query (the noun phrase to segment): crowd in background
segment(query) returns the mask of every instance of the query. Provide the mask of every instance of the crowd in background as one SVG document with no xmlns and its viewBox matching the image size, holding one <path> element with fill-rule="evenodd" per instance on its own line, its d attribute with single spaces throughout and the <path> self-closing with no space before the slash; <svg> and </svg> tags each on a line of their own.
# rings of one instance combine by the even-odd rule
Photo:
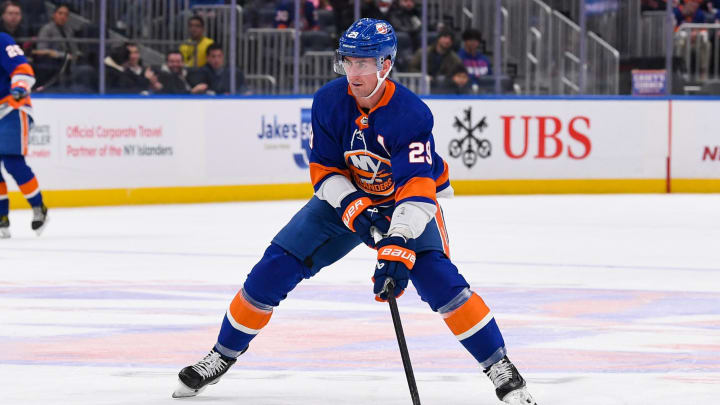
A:
<svg viewBox="0 0 720 405">
<path fill-rule="evenodd" d="M 707 23 L 711 24 L 720 21 L 720 0 L 672 0 L 672 8 L 676 21 L 676 27 L 685 22 L 694 23 Z M 666 0 L 642 0 L 641 5 L 643 11 L 662 11 L 666 10 L 667 4 Z"/>
<path fill-rule="evenodd" d="M 54 1 L 54 10 L 48 11 L 43 0 L 4 0 L 0 5 L 0 30 L 16 38 L 25 51 L 36 72 L 37 80 L 36 91 L 57 92 L 94 93 L 98 90 L 97 43 L 77 41 L 77 38 L 94 39 L 98 37 L 98 28 L 89 24 L 79 30 L 71 28 L 68 18 L 74 10 L 70 4 Z M 106 92 L 111 93 L 152 94 L 228 94 L 230 90 L 230 75 L 222 45 L 206 35 L 204 16 L 195 15 L 187 20 L 187 38 L 177 49 L 165 53 L 165 63 L 159 66 L 145 66 L 141 57 L 140 44 L 131 40 L 109 47 L 105 60 Z M 468 30 L 459 37 L 453 27 L 442 22 L 431 28 L 427 59 L 433 93 L 467 94 L 476 92 L 483 78 L 492 74 L 491 65 L 485 51 L 485 42 L 478 30 Z M 417 0 L 362 0 L 361 16 L 388 20 L 397 32 L 401 43 L 395 69 L 407 72 L 419 72 L 421 64 L 420 35 L 422 24 Z M 300 16 L 303 31 L 324 31 L 333 40 L 324 42 L 326 50 L 334 50 L 338 36 L 352 23 L 354 12 L 354 0 L 301 0 Z M 238 0 L 245 7 L 246 22 L 249 26 L 283 28 L 294 27 L 294 0 Z M 242 73 L 238 69 L 236 83 L 239 94 L 249 93 L 254 90 L 245 86 Z M 191 0 L 192 5 L 229 4 L 228 0 Z M 124 22 L 118 21 L 112 27 L 122 27 Z M 332 18 L 318 18 L 319 14 Z"/>
</svg>

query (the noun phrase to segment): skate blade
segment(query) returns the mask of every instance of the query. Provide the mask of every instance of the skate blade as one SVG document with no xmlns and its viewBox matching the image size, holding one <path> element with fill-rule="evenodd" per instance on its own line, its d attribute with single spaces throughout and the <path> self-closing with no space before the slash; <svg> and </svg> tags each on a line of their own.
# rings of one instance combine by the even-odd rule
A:
<svg viewBox="0 0 720 405">
<path fill-rule="evenodd" d="M 200 393 L 206 388 L 204 387 L 197 389 L 192 389 L 186 386 L 182 381 L 178 380 L 178 386 L 172 394 L 172 398 L 184 398 L 197 396 Z"/>
<path fill-rule="evenodd" d="M 47 225 L 49 221 L 49 217 L 46 216 L 45 220 L 42 226 L 35 230 L 34 230 L 37 236 L 41 236 L 42 233 Z"/>
<path fill-rule="evenodd" d="M 11 237 L 11 236 L 10 232 L 8 228 L 0 228 L 0 239 L 7 239 Z"/>
<path fill-rule="evenodd" d="M 513 391 L 507 394 L 502 400 L 505 403 L 511 405 L 538 405 L 529 393 L 526 388 L 522 388 Z"/>
</svg>

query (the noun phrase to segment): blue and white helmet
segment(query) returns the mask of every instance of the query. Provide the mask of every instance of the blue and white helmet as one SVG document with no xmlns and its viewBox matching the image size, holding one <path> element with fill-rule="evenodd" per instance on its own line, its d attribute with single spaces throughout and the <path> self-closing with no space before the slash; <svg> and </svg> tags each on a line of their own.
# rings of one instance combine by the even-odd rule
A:
<svg viewBox="0 0 720 405">
<path fill-rule="evenodd" d="M 389 60 L 394 64 L 397 51 L 397 39 L 393 27 L 387 21 L 367 18 L 363 18 L 353 23 L 343 34 L 339 41 L 339 46 L 336 52 L 335 72 L 344 75 L 347 73 L 343 66 L 343 61 L 345 56 L 361 58 L 375 58 L 377 71 L 380 72 L 384 61 Z"/>
</svg>

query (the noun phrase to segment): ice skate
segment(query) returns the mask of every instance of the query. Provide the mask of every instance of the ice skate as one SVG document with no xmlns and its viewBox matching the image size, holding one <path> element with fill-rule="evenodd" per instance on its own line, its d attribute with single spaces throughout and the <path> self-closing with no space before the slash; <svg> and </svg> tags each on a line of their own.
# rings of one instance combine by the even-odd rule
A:
<svg viewBox="0 0 720 405">
<path fill-rule="evenodd" d="M 197 363 L 193 365 L 185 367 L 178 373 L 179 381 L 179 387 L 172 393 L 172 398 L 194 397 L 204 390 L 206 386 L 217 383 L 222 375 L 236 362 L 236 359 L 230 359 L 222 356 L 213 349 L 210 353 Z"/>
<path fill-rule="evenodd" d="M 32 207 L 33 213 L 33 217 L 31 225 L 32 228 L 36 233 L 39 237 L 41 235 L 48 221 L 47 211 L 47 207 L 43 204 L 39 206 Z"/>
<path fill-rule="evenodd" d="M 505 356 L 499 361 L 483 371 L 491 380 L 495 386 L 497 397 L 505 403 L 512 405 L 537 405 L 537 404 L 527 390 L 525 381 L 510 360 Z"/>
<path fill-rule="evenodd" d="M 0 239 L 10 238 L 11 236 L 9 229 L 9 225 L 10 225 L 9 219 L 7 215 L 3 215 L 5 216 L 0 217 Z"/>
</svg>

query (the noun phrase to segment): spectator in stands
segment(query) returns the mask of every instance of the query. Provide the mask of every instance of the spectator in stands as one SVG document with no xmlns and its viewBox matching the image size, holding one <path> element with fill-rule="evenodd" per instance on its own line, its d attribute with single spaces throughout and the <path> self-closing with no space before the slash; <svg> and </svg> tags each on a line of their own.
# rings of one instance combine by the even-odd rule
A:
<svg viewBox="0 0 720 405">
<path fill-rule="evenodd" d="M 673 11 L 676 19 L 676 32 L 674 38 L 674 53 L 677 55 L 684 55 L 687 51 L 687 46 L 691 47 L 691 51 L 694 57 L 694 64 L 701 80 L 707 79 L 709 75 L 711 59 L 712 47 L 708 30 L 677 30 L 679 26 L 686 22 L 691 23 L 705 23 L 707 18 L 713 23 L 715 19 L 713 15 L 706 15 L 703 9 L 711 1 L 705 0 L 687 0 L 683 1 L 675 0 Z"/>
<path fill-rule="evenodd" d="M 106 74 L 106 86 L 107 92 L 112 93 L 143 94 L 149 94 L 150 88 L 157 89 L 157 86 L 153 83 L 158 80 L 151 80 L 155 74 L 149 69 L 145 69 L 144 74 L 138 75 L 129 69 L 132 44 L 123 44 L 123 45 L 113 48 L 109 56 L 105 58 Z"/>
<path fill-rule="evenodd" d="M 709 0 L 687 0 L 681 1 L 675 0 L 673 10 L 676 20 L 677 26 L 678 26 L 685 22 L 694 23 L 706 23 L 706 16 L 703 10 L 707 3 L 713 3 Z"/>
<path fill-rule="evenodd" d="M 663 11 L 666 9 L 666 5 L 667 3 L 663 0 L 641 0 L 641 10 L 644 11 Z"/>
<path fill-rule="evenodd" d="M 480 31 L 472 28 L 466 30 L 462 35 L 463 45 L 458 53 L 458 55 L 466 69 L 473 84 L 478 84 L 480 77 L 491 75 L 492 73 L 490 60 L 483 54 L 479 50 L 482 39 Z"/>
<path fill-rule="evenodd" d="M 713 24 L 717 22 L 719 18 L 719 12 L 712 0 L 705 0 L 701 5 L 698 12 L 702 15 L 702 19 L 704 23 Z"/>
<path fill-rule="evenodd" d="M 435 42 L 427 51 L 427 62 L 428 74 L 432 80 L 443 80 L 454 73 L 458 65 L 463 65 L 463 63 L 453 49 L 453 34 L 449 31 L 441 31 Z M 418 49 L 410 63 L 410 71 L 418 72 L 421 70 L 422 54 L 422 49 Z"/>
<path fill-rule="evenodd" d="M 205 84 L 207 87 L 205 93 L 211 95 L 230 94 L 230 71 L 225 65 L 223 48 L 219 44 L 214 44 L 207 48 L 207 64 L 201 68 L 191 73 L 188 78 L 188 81 L 194 88 L 201 84 Z M 242 73 L 238 71 L 236 74 L 236 91 L 241 94 L 244 80 Z"/>
<path fill-rule="evenodd" d="M 140 51 L 138 46 L 136 43 L 128 42 L 124 44 L 128 51 L 128 59 L 125 68 L 126 74 L 137 77 L 132 77 L 132 81 L 144 85 L 146 80 L 148 81 L 146 90 L 157 92 L 162 90 L 162 86 L 153 70 L 149 68 L 145 68 L 142 64 Z"/>
<path fill-rule="evenodd" d="M 312 0 L 316 10 L 332 10 L 330 3 L 331 0 Z"/>
<path fill-rule="evenodd" d="M 457 65 L 450 76 L 435 86 L 433 86 L 432 93 L 437 94 L 451 94 L 455 95 L 470 94 L 474 93 L 474 89 L 467 70 L 464 65 Z"/>
<path fill-rule="evenodd" d="M 422 24 L 421 13 L 414 0 L 399 0 L 398 7 L 394 8 L 391 12 L 389 21 L 395 30 L 401 32 L 406 32 L 410 35 L 413 50 L 417 49 L 420 45 L 420 36 Z"/>
<path fill-rule="evenodd" d="M 70 11 L 69 5 L 61 2 L 56 8 L 51 17 L 51 21 L 46 24 L 39 30 L 36 49 L 32 51 L 34 58 L 34 65 L 37 81 L 37 86 L 43 86 L 49 81 L 53 80 L 56 76 L 64 80 L 70 73 L 70 61 L 78 58 L 80 53 L 76 42 L 71 42 L 74 37 L 74 33 L 68 22 Z"/>
<path fill-rule="evenodd" d="M 187 71 L 183 64 L 182 55 L 177 51 L 171 51 L 166 56 L 166 63 L 162 66 L 158 76 L 159 81 L 163 87 L 158 93 L 169 94 L 204 94 L 208 87 L 207 83 L 200 83 L 193 87 L 191 87 L 187 80 Z"/>
<path fill-rule="evenodd" d="M 70 40 L 74 39 L 74 33 L 68 22 L 70 11 L 69 5 L 65 3 L 61 3 L 57 7 L 52 15 L 52 20 L 41 28 L 38 34 L 37 48 L 34 54 L 40 56 L 46 56 L 55 59 L 64 59 L 66 55 L 70 58 L 76 58 L 79 53 L 77 43 L 70 41 L 61 41 L 64 40 Z"/>
<path fill-rule="evenodd" d="M 128 42 L 124 44 L 128 50 L 127 70 L 137 75 L 141 75 L 144 71 L 141 60 L 141 56 L 138 45 L 136 43 Z"/>
<path fill-rule="evenodd" d="M 361 6 L 361 18 L 367 18 L 380 19 L 388 21 L 390 20 L 391 12 L 393 9 L 393 0 L 365 0 Z"/>
<path fill-rule="evenodd" d="M 354 22 L 354 0 L 327 0 L 329 1 L 333 11 L 337 36 L 339 36 Z"/>
<path fill-rule="evenodd" d="M 203 67 L 206 63 L 207 48 L 215 42 L 213 40 L 205 36 L 205 24 L 203 19 L 198 16 L 192 16 L 188 22 L 188 30 L 191 37 L 181 45 L 179 50 L 182 55 L 186 67 L 191 68 L 196 68 Z"/>
<path fill-rule="evenodd" d="M 275 27 L 280 29 L 293 28 L 295 24 L 294 0 L 280 0 L 277 4 L 276 8 Z M 301 0 L 302 5 L 300 18 L 302 26 L 301 30 L 315 30 L 319 29 L 317 22 L 315 7 L 312 1 L 306 0 Z"/>
<path fill-rule="evenodd" d="M 190 0 L 189 3 L 189 7 L 192 8 L 193 6 L 200 5 L 222 5 L 228 3 L 224 0 Z"/>
<path fill-rule="evenodd" d="M 111 49 L 110 54 L 104 59 L 106 79 L 106 89 L 108 93 L 112 93 L 127 92 L 124 87 L 127 83 L 124 77 L 125 75 L 125 70 L 124 66 L 129 58 L 129 50 L 123 45 Z M 137 90 L 138 94 L 141 90 Z"/>
<path fill-rule="evenodd" d="M 0 5 L 0 16 L 1 20 L 0 25 L 0 32 L 5 32 L 14 38 L 29 37 L 31 36 L 29 28 L 22 23 L 22 10 L 20 4 L 14 0 L 5 0 Z"/>
</svg>

